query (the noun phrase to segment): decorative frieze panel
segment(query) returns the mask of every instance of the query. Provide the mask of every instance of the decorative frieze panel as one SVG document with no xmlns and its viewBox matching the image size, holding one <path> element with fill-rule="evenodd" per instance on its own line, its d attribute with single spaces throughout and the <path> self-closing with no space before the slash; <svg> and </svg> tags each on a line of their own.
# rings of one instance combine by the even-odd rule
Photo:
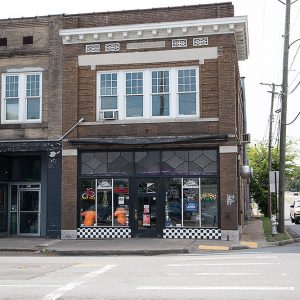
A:
<svg viewBox="0 0 300 300">
<path fill-rule="evenodd" d="M 175 48 L 182 48 L 187 47 L 187 39 L 172 39 L 172 47 Z"/>
<path fill-rule="evenodd" d="M 147 42 L 131 43 L 127 43 L 127 49 L 129 50 L 146 49 L 160 48 L 164 48 L 165 46 L 165 41 L 156 41 L 154 42 Z"/>
<path fill-rule="evenodd" d="M 116 52 L 120 51 L 120 43 L 108 43 L 110 44 L 105 44 L 105 51 L 108 52 Z"/>
<path fill-rule="evenodd" d="M 200 37 L 198 38 L 193 38 L 193 46 L 195 47 L 204 46 L 208 46 L 208 37 Z"/>
<path fill-rule="evenodd" d="M 91 45 L 86 45 L 86 53 L 99 53 L 100 51 L 100 44 L 89 44 Z"/>
</svg>

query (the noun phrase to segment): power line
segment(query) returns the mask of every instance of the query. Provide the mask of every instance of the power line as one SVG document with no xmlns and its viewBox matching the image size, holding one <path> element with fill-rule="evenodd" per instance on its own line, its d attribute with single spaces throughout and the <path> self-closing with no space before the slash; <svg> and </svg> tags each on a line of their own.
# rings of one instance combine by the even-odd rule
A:
<svg viewBox="0 0 300 300">
<path fill-rule="evenodd" d="M 300 45 L 299 45 L 294 56 L 291 64 L 289 70 L 290 71 L 293 65 L 299 51 L 300 47 Z"/>
<path fill-rule="evenodd" d="M 300 80 L 291 92 L 288 93 L 291 94 L 299 87 L 300 83 Z"/>
<path fill-rule="evenodd" d="M 298 117 L 299 117 L 300 113 L 299 111 L 297 115 L 292 122 L 286 124 L 286 125 L 290 125 L 295 122 Z"/>
</svg>

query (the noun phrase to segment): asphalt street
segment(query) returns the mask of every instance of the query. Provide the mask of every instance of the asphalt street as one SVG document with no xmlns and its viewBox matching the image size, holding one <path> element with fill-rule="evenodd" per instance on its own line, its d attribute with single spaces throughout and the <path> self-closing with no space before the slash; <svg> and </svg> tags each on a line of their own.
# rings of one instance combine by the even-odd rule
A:
<svg viewBox="0 0 300 300">
<path fill-rule="evenodd" d="M 199 254 L 148 256 L 135 256 L 85 257 L 42 257 L 38 256 L 30 257 L 0 257 L 1 264 L 0 275 L 0 299 L 40 299 L 44 300 L 67 299 L 124 299 L 128 300 L 143 299 L 181 299 L 240 299 L 300 299 L 300 289 L 299 285 L 300 271 L 296 264 L 300 259 L 300 243 L 295 243 L 290 245 L 252 250 Z"/>
</svg>

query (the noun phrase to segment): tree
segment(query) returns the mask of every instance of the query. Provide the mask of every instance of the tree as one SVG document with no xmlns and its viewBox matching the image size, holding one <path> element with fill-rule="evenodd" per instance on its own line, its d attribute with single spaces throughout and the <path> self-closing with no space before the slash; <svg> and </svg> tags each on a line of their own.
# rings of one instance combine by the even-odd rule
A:
<svg viewBox="0 0 300 300">
<path fill-rule="evenodd" d="M 269 183 L 268 164 L 268 147 L 267 143 L 259 142 L 254 146 L 250 146 L 247 151 L 249 163 L 253 170 L 253 177 L 250 182 L 250 195 L 255 201 L 258 205 L 262 212 L 266 215 L 268 206 L 268 187 Z M 295 149 L 295 145 L 292 141 L 288 141 L 286 149 L 286 180 L 287 182 L 291 181 L 291 178 L 297 178 L 297 169 L 298 171 L 298 177 L 299 175 L 299 167 L 296 166 L 294 162 L 297 157 L 297 153 Z M 272 170 L 279 170 L 279 148 L 272 148 Z M 277 208 L 276 194 L 274 194 L 272 197 L 272 212 L 276 214 Z"/>
</svg>

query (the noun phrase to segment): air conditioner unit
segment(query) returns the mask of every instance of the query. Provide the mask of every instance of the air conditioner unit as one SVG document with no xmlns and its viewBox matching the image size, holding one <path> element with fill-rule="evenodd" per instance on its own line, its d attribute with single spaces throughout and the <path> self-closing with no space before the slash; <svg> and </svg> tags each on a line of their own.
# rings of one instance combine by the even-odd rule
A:
<svg viewBox="0 0 300 300">
<path fill-rule="evenodd" d="M 242 143 L 250 143 L 251 141 L 250 134 L 249 133 L 247 134 L 243 134 L 242 137 Z"/>
<path fill-rule="evenodd" d="M 108 111 L 104 111 L 100 112 L 100 115 L 101 119 L 106 120 L 117 120 L 118 118 L 118 111 L 114 110 L 106 110 Z"/>
</svg>

